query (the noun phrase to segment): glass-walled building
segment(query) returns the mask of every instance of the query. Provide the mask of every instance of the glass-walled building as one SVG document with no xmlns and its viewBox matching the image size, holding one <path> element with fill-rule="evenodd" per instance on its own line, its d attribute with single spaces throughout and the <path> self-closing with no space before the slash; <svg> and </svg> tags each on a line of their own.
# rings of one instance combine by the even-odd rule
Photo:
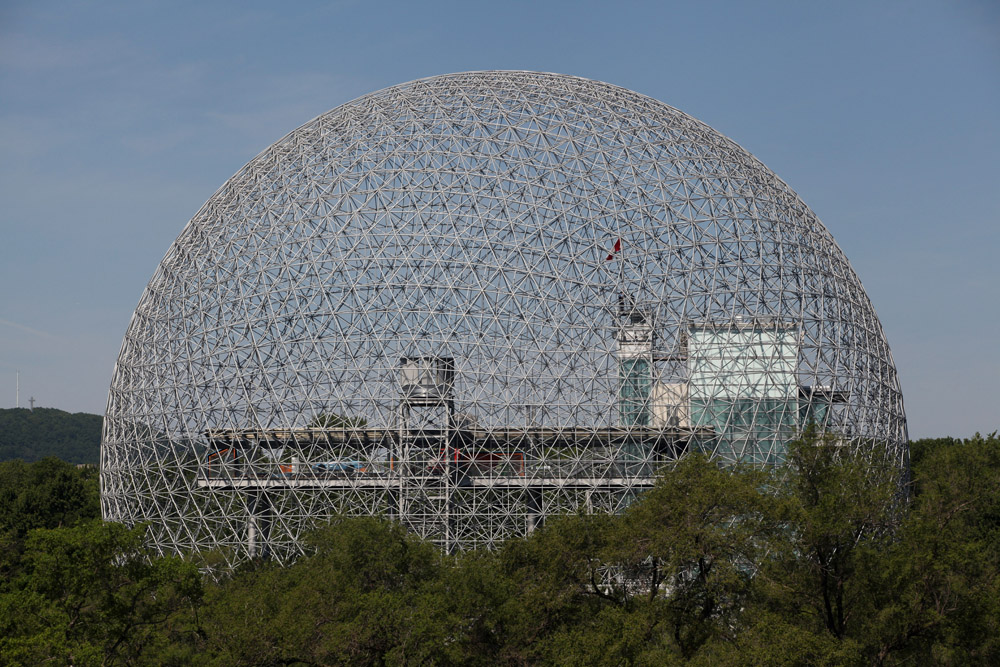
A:
<svg viewBox="0 0 1000 667">
<path fill-rule="evenodd" d="M 692 426 L 712 427 L 716 433 L 715 452 L 723 459 L 755 464 L 775 464 L 783 460 L 784 443 L 795 437 L 799 424 L 799 401 L 796 370 L 799 347 L 797 330 L 781 323 L 736 321 L 728 323 L 691 325 L 688 332 L 690 414 Z"/>
</svg>

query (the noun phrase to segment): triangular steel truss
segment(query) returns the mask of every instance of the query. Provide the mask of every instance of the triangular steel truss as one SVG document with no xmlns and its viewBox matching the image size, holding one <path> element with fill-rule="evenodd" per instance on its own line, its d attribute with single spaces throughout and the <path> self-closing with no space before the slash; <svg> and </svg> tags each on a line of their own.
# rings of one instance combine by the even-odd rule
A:
<svg viewBox="0 0 1000 667">
<path fill-rule="evenodd" d="M 857 276 L 827 230 L 790 188 L 736 143 L 666 104 L 608 84 L 562 75 L 522 72 L 472 72 L 416 81 L 367 95 L 316 118 L 269 147 L 227 182 L 190 221 L 156 270 L 128 327 L 112 380 L 102 447 L 102 506 L 107 520 L 151 523 L 151 542 L 163 552 L 222 547 L 234 563 L 253 555 L 294 558 L 302 533 L 317 522 L 339 514 L 385 514 L 448 549 L 487 546 L 530 531 L 551 514 L 575 511 L 618 512 L 653 481 L 656 470 L 696 447 L 729 462 L 779 463 L 786 443 L 811 422 L 841 435 L 845 444 L 883 443 L 899 466 L 906 467 L 906 425 L 897 375 L 880 323 Z M 413 359 L 450 360 L 450 379 L 419 401 L 404 390 L 400 366 Z"/>
</svg>

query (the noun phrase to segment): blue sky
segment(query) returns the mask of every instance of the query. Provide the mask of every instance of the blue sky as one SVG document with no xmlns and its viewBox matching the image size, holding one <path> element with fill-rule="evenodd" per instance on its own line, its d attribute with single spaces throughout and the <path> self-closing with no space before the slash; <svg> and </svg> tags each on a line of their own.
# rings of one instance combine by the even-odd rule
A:
<svg viewBox="0 0 1000 667">
<path fill-rule="evenodd" d="M 267 2 L 6 2 L 0 9 L 0 408 L 15 404 L 15 371 L 21 370 L 21 402 L 103 414 L 112 369 L 128 320 L 152 271 L 189 218 L 243 164 L 278 138 L 319 114 L 370 91 L 433 74 L 480 69 L 528 69 L 566 73 L 607 81 L 659 99 L 700 119 L 747 148 L 795 189 L 826 224 L 857 270 L 882 320 L 901 377 L 911 437 L 968 434 L 1000 428 L 1000 23 L 1000 5 L 991 0 L 851 2 Z"/>
</svg>

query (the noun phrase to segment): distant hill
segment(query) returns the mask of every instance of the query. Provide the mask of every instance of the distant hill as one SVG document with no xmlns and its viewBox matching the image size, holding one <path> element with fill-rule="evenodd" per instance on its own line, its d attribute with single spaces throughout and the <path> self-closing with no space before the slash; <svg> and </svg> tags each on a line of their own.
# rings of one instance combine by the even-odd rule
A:
<svg viewBox="0 0 1000 667">
<path fill-rule="evenodd" d="M 70 413 L 52 408 L 12 408 L 0 410 L 0 460 L 22 459 L 28 462 L 37 461 L 47 456 L 54 456 L 71 463 L 98 463 L 103 416 L 86 413 Z"/>
</svg>

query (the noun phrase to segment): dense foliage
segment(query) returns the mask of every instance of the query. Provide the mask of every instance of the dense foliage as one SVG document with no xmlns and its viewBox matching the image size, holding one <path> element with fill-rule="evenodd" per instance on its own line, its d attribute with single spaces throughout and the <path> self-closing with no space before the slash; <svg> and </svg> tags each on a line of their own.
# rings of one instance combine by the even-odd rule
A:
<svg viewBox="0 0 1000 667">
<path fill-rule="evenodd" d="M 95 519 L 100 516 L 97 471 L 96 466 L 79 468 L 53 457 L 49 457 L 35 463 L 26 463 L 20 459 L 0 463 L 0 536 L 22 540 L 32 529 L 69 527 L 87 519 Z"/>
<path fill-rule="evenodd" d="M 7 664 L 109 664 L 300 665 L 341 664 L 694 664 L 855 665 L 1000 664 L 1000 438 L 993 436 L 915 442 L 910 503 L 900 501 L 895 471 L 843 453 L 833 439 L 813 435 L 791 447 L 788 466 L 777 476 L 751 470 L 724 470 L 697 455 L 686 459 L 621 516 L 568 516 L 550 520 L 530 538 L 508 542 L 501 550 L 447 556 L 388 521 L 347 519 L 311 535 L 309 554 L 290 567 L 254 562 L 216 582 L 201 576 L 198 569 L 212 566 L 213 553 L 192 560 L 152 557 L 142 546 L 142 530 L 98 522 L 92 473 L 52 461 L 0 464 L 0 500 L 4 517 L 0 547 L 0 660 Z"/>
<path fill-rule="evenodd" d="M 71 463 L 98 463 L 101 437 L 102 416 L 85 413 L 70 413 L 52 408 L 11 408 L 0 410 L 0 461 L 19 459 L 29 462 L 38 461 L 50 455 Z"/>
</svg>

